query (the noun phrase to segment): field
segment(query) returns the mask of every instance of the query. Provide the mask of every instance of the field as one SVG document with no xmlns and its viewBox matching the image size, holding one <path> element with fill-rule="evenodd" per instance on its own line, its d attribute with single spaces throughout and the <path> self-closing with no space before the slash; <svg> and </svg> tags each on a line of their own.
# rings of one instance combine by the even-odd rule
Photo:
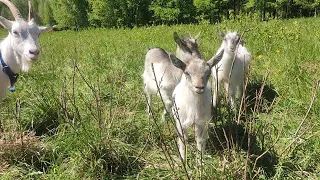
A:
<svg viewBox="0 0 320 180">
<path fill-rule="evenodd" d="M 0 173 L 1 179 L 180 179 L 320 179 L 320 103 L 319 99 L 320 61 L 320 18 L 298 19 L 279 21 L 259 22 L 244 18 L 240 21 L 228 21 L 215 25 L 207 24 L 145 27 L 129 29 L 93 29 L 82 31 L 58 31 L 40 35 L 41 57 L 34 65 L 30 72 L 21 74 L 17 84 L 15 93 L 10 93 L 0 104 Z M 150 47 L 161 47 L 173 53 L 175 52 L 175 44 L 173 40 L 173 32 L 195 35 L 201 30 L 200 49 L 206 61 L 214 55 L 221 42 L 216 33 L 217 25 L 223 30 L 227 29 L 238 30 L 242 34 L 245 29 L 244 37 L 246 45 L 252 54 L 245 107 L 240 116 L 230 112 L 225 100 L 221 98 L 221 106 L 216 113 L 214 123 L 210 124 L 210 135 L 202 167 L 197 165 L 194 139 L 190 130 L 187 162 L 181 162 L 176 144 L 176 134 L 172 120 L 169 116 L 166 122 L 161 123 L 162 101 L 154 95 L 153 116 L 148 118 L 146 112 L 146 100 L 143 90 L 142 75 L 144 63 L 144 56 Z M 0 37 L 4 37 L 8 33 L 3 30 Z"/>
</svg>

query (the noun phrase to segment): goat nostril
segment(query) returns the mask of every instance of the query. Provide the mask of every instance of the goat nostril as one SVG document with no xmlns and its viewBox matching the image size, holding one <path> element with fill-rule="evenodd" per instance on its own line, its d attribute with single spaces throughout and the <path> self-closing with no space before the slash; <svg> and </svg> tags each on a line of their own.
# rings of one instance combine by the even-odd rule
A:
<svg viewBox="0 0 320 180">
<path fill-rule="evenodd" d="M 29 53 L 34 55 L 38 55 L 39 54 L 39 50 L 30 50 Z"/>
<path fill-rule="evenodd" d="M 197 89 L 204 89 L 204 86 L 196 86 Z"/>
</svg>

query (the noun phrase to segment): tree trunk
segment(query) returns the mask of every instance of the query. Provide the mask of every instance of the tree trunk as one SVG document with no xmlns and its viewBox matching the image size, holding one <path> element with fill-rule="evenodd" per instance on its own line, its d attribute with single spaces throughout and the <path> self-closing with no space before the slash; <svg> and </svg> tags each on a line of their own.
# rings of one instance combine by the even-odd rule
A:
<svg viewBox="0 0 320 180">
<path fill-rule="evenodd" d="M 233 9 L 234 13 L 233 11 L 234 15 L 234 19 L 236 19 L 236 13 L 237 15 L 236 10 L 236 0 L 234 0 L 233 3 Z"/>
</svg>

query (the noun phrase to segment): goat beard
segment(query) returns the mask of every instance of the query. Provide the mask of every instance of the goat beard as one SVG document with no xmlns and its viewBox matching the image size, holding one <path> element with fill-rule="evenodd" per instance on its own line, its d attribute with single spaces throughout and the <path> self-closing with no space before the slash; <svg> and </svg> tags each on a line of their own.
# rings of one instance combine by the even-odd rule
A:
<svg viewBox="0 0 320 180">
<path fill-rule="evenodd" d="M 23 72 L 26 72 L 31 68 L 32 64 L 29 60 L 22 60 L 21 69 Z"/>
<path fill-rule="evenodd" d="M 29 71 L 30 67 L 31 69 L 32 63 L 32 62 L 24 56 L 20 56 L 16 55 L 16 60 L 17 58 L 19 65 L 20 63 L 21 71 L 25 72 Z"/>
<path fill-rule="evenodd" d="M 28 70 L 31 68 L 32 64 L 32 62 L 24 57 L 23 58 L 21 61 L 22 61 L 21 64 L 21 70 L 24 72 L 30 71 Z"/>
</svg>

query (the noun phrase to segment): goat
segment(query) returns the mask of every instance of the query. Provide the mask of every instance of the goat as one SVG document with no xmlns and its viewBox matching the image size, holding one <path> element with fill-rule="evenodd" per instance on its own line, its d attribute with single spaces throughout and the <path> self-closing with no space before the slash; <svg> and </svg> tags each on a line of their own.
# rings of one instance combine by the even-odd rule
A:
<svg viewBox="0 0 320 180">
<path fill-rule="evenodd" d="M 243 89 L 243 85 L 248 68 L 250 62 L 250 58 L 251 54 L 244 45 L 244 42 L 236 31 L 232 32 L 228 31 L 226 34 L 222 33 L 218 28 L 217 32 L 222 39 L 222 43 L 217 53 L 218 55 L 223 49 L 224 53 L 221 60 L 214 68 L 212 72 L 213 82 L 216 86 L 213 97 L 213 106 L 216 107 L 218 99 L 218 93 L 220 89 L 221 84 L 223 83 L 225 89 L 228 96 L 229 102 L 234 111 L 235 109 L 235 97 L 238 88 L 240 97 L 242 97 Z"/>
<path fill-rule="evenodd" d="M 197 149 L 203 154 L 208 136 L 207 129 L 207 123 L 211 118 L 211 87 L 207 85 L 209 79 L 211 74 L 212 67 L 218 63 L 222 57 L 223 50 L 207 62 L 197 57 L 193 57 L 186 63 L 182 61 L 173 55 L 170 55 L 170 58 L 174 66 L 182 70 L 183 74 L 180 82 L 175 88 L 173 92 L 173 103 L 172 112 L 176 121 L 176 128 L 178 132 L 178 143 L 180 155 L 184 160 L 185 154 L 184 148 L 187 141 L 187 136 L 186 131 L 190 126 L 195 125 L 195 137 L 197 145 Z"/>
<path fill-rule="evenodd" d="M 34 19 L 29 20 L 28 22 L 23 19 L 20 12 L 14 4 L 8 0 L 0 0 L 0 2 L 4 3 L 10 10 L 12 14 L 16 21 L 11 21 L 1 16 L 0 17 L 0 24 L 8 30 L 8 36 L 0 42 L 0 57 L 1 63 L 0 65 L 2 70 L 0 73 L 0 99 L 5 97 L 7 88 L 10 87 L 9 91 L 14 92 L 14 85 L 17 80 L 18 74 L 21 71 L 26 72 L 31 68 L 31 64 L 38 59 L 39 55 L 39 47 L 38 43 L 39 35 L 44 32 L 47 32 L 53 29 L 53 27 L 49 27 L 39 26 L 35 23 Z"/>
<path fill-rule="evenodd" d="M 165 107 L 162 117 L 163 122 L 168 111 L 169 112 L 172 105 L 172 101 L 171 99 L 173 90 L 180 81 L 182 72 L 173 65 L 170 60 L 169 55 L 166 51 L 160 48 L 153 48 L 148 51 L 145 58 L 145 67 L 143 75 L 144 86 L 144 90 L 146 94 L 147 98 L 147 112 L 150 117 L 151 113 L 151 95 L 157 93 L 161 96 L 164 103 Z M 181 60 L 186 61 L 192 56 L 198 57 L 201 56 L 198 49 L 197 40 L 200 34 L 197 35 L 196 38 L 189 37 L 185 37 L 181 39 L 175 31 L 174 33 L 174 39 L 177 45 L 177 55 Z"/>
<path fill-rule="evenodd" d="M 194 37 L 193 37 L 190 35 L 189 37 L 185 36 L 184 35 L 181 39 L 175 31 L 174 35 L 174 39 L 177 45 L 176 56 L 177 57 L 183 61 L 186 61 L 189 57 L 191 51 L 191 55 L 196 57 L 201 58 L 202 57 L 200 52 L 198 48 L 198 40 L 200 36 L 200 32 Z"/>
</svg>

